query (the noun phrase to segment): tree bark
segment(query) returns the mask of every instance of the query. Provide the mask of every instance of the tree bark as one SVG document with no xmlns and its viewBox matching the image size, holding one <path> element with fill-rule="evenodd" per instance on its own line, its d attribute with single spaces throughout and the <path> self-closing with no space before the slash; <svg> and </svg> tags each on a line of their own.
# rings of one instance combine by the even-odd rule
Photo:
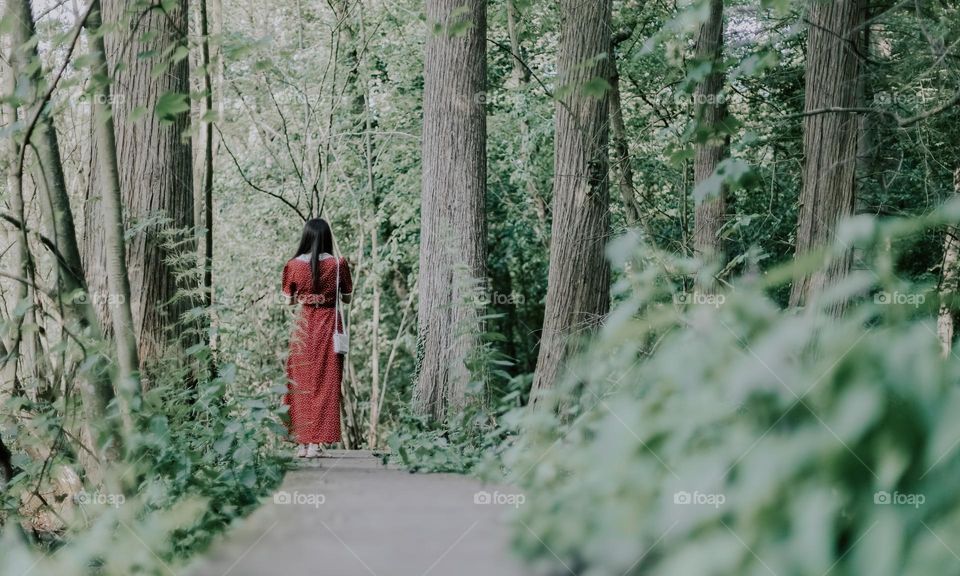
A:
<svg viewBox="0 0 960 576">
<path fill-rule="evenodd" d="M 56 130 L 48 114 L 43 111 L 38 117 L 32 143 L 36 151 L 46 198 L 44 224 L 48 236 L 53 239 L 62 257 L 57 259 L 56 276 L 60 292 L 68 292 L 81 288 L 84 283 L 83 269 L 69 199 Z M 35 26 L 29 0 L 10 0 L 10 9 L 16 11 L 14 17 L 19 23 L 19 42 L 27 52 L 24 57 L 30 61 L 38 61 L 39 57 L 34 44 L 28 41 L 35 36 Z M 28 90 L 32 97 L 39 98 L 36 89 L 42 79 L 42 67 L 32 66 L 33 73 L 20 76 L 32 83 Z"/>
<path fill-rule="evenodd" d="M 526 191 L 534 205 L 538 221 L 536 235 L 541 241 L 545 247 L 549 247 L 548 232 L 547 204 L 537 185 L 536 180 L 532 174 L 531 157 L 531 149 L 533 145 L 531 139 L 529 122 L 525 113 L 519 113 L 517 120 L 519 127 L 519 165 L 523 167 L 523 179 Z M 508 0 L 506 8 L 507 12 L 507 25 L 512 55 L 511 59 L 512 63 L 511 81 L 521 92 L 522 99 L 517 101 L 517 106 L 522 110 L 526 107 L 529 96 L 526 89 L 531 79 L 530 70 L 523 64 L 526 54 L 522 44 L 518 21 L 521 16 L 513 0 Z"/>
<path fill-rule="evenodd" d="M 381 288 L 379 242 L 380 229 L 379 214 L 379 203 L 374 168 L 375 161 L 373 139 L 373 105 L 370 98 L 369 73 L 369 66 L 365 66 L 366 76 L 363 83 L 364 113 L 364 148 L 367 185 L 371 197 L 373 217 L 371 227 L 371 283 L 373 291 L 373 310 L 371 356 L 371 388 L 368 439 L 368 447 L 375 450 L 379 442 L 379 422 L 383 391 L 381 383 L 380 360 L 380 336 Z M 359 18 L 361 35 L 364 42 L 366 41 L 366 32 L 362 13 Z"/>
<path fill-rule="evenodd" d="M 27 231 L 24 225 L 23 184 L 23 175 L 19 167 L 20 147 L 13 138 L 4 138 L 2 142 L 7 180 L 7 193 L 10 210 L 21 223 L 20 228 L 15 228 L 6 235 L 10 242 L 9 248 L 12 258 L 11 273 L 25 281 L 14 281 L 13 300 L 7 303 L 9 325 L 6 329 L 4 348 L 7 352 L 2 359 L 2 381 L 10 384 L 14 393 L 18 393 L 22 387 L 18 372 L 23 345 L 23 308 L 31 304 L 30 291 L 26 280 L 29 276 L 28 268 L 30 255 L 27 240 Z M 10 66 L 4 73 L 4 94 L 16 94 L 16 84 L 14 68 Z M 6 126 L 14 126 L 18 120 L 17 109 L 6 101 L 2 106 Z M 13 50 L 17 50 L 19 43 L 15 41 L 11 42 Z M 5 15 L 9 13 L 9 5 Z"/>
<path fill-rule="evenodd" d="M 57 393 L 42 376 L 45 361 L 39 332 L 34 330 L 23 331 L 23 324 L 38 325 L 35 289 L 36 279 L 35 261 L 30 251 L 26 225 L 26 209 L 24 201 L 25 167 L 25 145 L 20 139 L 8 138 L 9 167 L 7 196 L 11 212 L 20 223 L 10 236 L 12 253 L 14 261 L 13 272 L 26 282 L 16 282 L 11 320 L 8 354 L 3 361 L 3 377 L 17 389 L 24 378 L 37 382 L 37 398 L 53 401 Z M 34 94 L 38 72 L 33 69 L 36 50 L 30 41 L 33 35 L 32 16 L 28 2 L 17 0 L 7 4 L 4 16 L 12 29 L 10 37 L 9 65 L 6 70 L 5 93 L 13 97 L 22 96 L 26 105 Z M 17 123 L 18 110 L 7 102 L 3 108 L 11 127 Z M 27 109 L 21 115 L 21 119 L 31 118 L 35 109 Z"/>
<path fill-rule="evenodd" d="M 167 235 L 171 230 L 194 236 L 193 192 L 191 145 L 186 133 L 190 120 L 186 96 L 189 92 L 188 57 L 169 63 L 169 56 L 186 41 L 187 0 L 177 0 L 175 9 L 166 13 L 159 5 L 131 9 L 127 0 L 102 0 L 102 17 L 108 28 L 104 42 L 113 89 L 108 104 L 112 107 L 122 204 L 126 207 L 125 225 L 146 221 L 146 225 L 129 239 L 126 256 L 133 299 L 131 303 L 139 357 L 145 362 L 157 359 L 176 341 L 177 334 L 172 333 L 181 315 L 193 304 L 185 298 L 173 299 L 177 291 L 176 271 L 169 261 L 183 251 L 171 249 Z M 104 213 L 102 191 L 110 188 L 105 172 L 93 170 L 85 204 L 86 230 L 84 241 L 84 256 L 90 275 L 90 290 L 95 295 L 104 294 L 107 259 L 104 229 L 114 224 L 101 217 Z M 183 95 L 182 112 L 173 107 L 165 118 L 157 117 L 157 104 L 162 100 L 169 104 L 173 95 Z M 101 141 L 95 138 L 92 155 L 92 166 L 98 166 L 102 154 Z M 109 318 L 109 303 L 102 298 L 95 298 L 101 317 Z M 158 65 L 164 71 L 160 74 L 154 73 Z"/>
<path fill-rule="evenodd" d="M 610 52 L 611 0 L 587 2 L 580 0 L 559 0 L 562 31 L 558 63 L 559 89 L 568 93 L 556 105 L 555 175 L 552 206 L 553 218 L 545 317 L 531 397 L 535 403 L 543 391 L 554 387 L 565 362 L 575 349 L 573 339 L 599 325 L 609 308 L 610 271 L 604 252 L 609 233 L 609 170 L 608 147 L 609 91 L 595 89 L 599 78 L 605 84 L 611 79 Z"/>
<path fill-rule="evenodd" d="M 723 45 L 723 0 L 710 0 L 708 20 L 701 25 L 696 45 L 696 62 L 710 62 L 711 72 L 697 87 L 694 93 L 694 106 L 699 137 L 696 144 L 694 166 L 695 189 L 714 174 L 719 164 L 728 154 L 729 136 L 723 133 L 727 111 L 724 103 L 719 100 L 725 76 L 721 69 Z M 694 253 L 707 264 L 718 264 L 723 250 L 720 234 L 726 218 L 726 193 L 724 185 L 713 195 L 695 198 L 694 229 Z"/>
<path fill-rule="evenodd" d="M 15 474 L 14 466 L 12 462 L 12 455 L 9 449 L 3 442 L 2 437 L 0 437 L 0 490 L 6 491 L 6 484 L 10 482 Z"/>
<path fill-rule="evenodd" d="M 101 187 L 102 193 L 99 204 L 103 243 L 101 250 L 105 258 L 108 294 L 109 313 L 117 352 L 118 378 L 118 397 L 121 415 L 128 434 L 132 431 L 133 411 L 138 408 L 140 395 L 138 350 L 134 330 L 134 322 L 130 302 L 131 289 L 127 269 L 120 180 L 113 117 L 111 92 L 102 27 L 100 0 L 93 0 L 93 9 L 88 20 L 92 69 L 93 100 L 92 117 L 99 172 L 97 179 Z"/>
<path fill-rule="evenodd" d="M 511 77 L 513 82 L 519 87 L 527 84 L 530 80 L 530 71 L 522 64 L 522 59 L 525 59 L 525 54 L 522 48 L 518 26 L 519 13 L 514 0 L 507 0 L 506 10 L 508 34 L 512 53 L 511 64 L 512 62 L 512 70 Z"/>
<path fill-rule="evenodd" d="M 376 449 L 378 442 L 378 429 L 380 414 L 379 409 L 381 392 L 380 373 L 380 326 L 381 304 L 381 292 L 379 280 L 377 273 L 374 269 L 371 274 L 373 290 L 372 303 L 371 340 L 371 357 L 370 361 L 371 377 L 371 382 L 369 404 L 369 422 L 367 438 L 367 444 L 370 449 Z M 375 224 L 371 231 L 371 268 L 376 268 L 379 264 L 378 228 Z M 368 155 L 368 163 L 372 160 Z"/>
<path fill-rule="evenodd" d="M 87 286 L 64 174 L 56 130 L 47 112 L 43 111 L 38 115 L 32 143 L 36 151 L 46 199 L 41 215 L 47 236 L 53 242 L 57 291 L 60 296 L 64 315 L 67 320 L 80 326 L 82 332 L 93 331 L 89 336 L 99 340 L 101 328 L 95 310 L 88 297 L 62 298 L 64 296 L 87 292 Z M 43 74 L 42 67 L 34 64 L 39 58 L 34 44 L 30 42 L 35 34 L 35 26 L 29 0 L 12 0 L 7 4 L 9 20 L 14 26 L 14 42 L 21 47 L 23 60 L 16 58 L 12 63 L 21 79 L 32 84 L 24 92 L 38 99 L 36 91 Z M 101 361 L 91 367 L 89 373 L 81 379 L 79 387 L 91 438 L 97 439 L 92 429 L 106 422 L 108 405 L 115 396 L 106 361 Z M 119 439 L 114 437 L 112 441 L 116 446 Z M 38 100 L 33 106 L 43 105 Z M 21 219 L 21 228 L 26 223 Z M 74 358 L 78 363 L 82 358 Z"/>
<path fill-rule="evenodd" d="M 640 211 L 635 195 L 634 176 L 622 107 L 619 76 L 614 50 L 611 50 L 612 68 L 610 99 L 610 121 L 614 153 L 618 176 L 618 186 L 623 204 L 626 223 L 631 227 L 640 226 Z"/>
<path fill-rule="evenodd" d="M 425 52 L 423 113 L 423 142 L 418 334 L 419 369 L 413 402 L 416 411 L 442 420 L 449 409 L 465 405 L 469 376 L 465 363 L 476 343 L 479 320 L 477 308 L 471 300 L 477 283 L 485 276 L 486 123 L 484 100 L 486 81 L 486 0 L 426 0 L 428 35 Z"/>
<path fill-rule="evenodd" d="M 796 255 L 800 256 L 833 243 L 838 222 L 852 214 L 855 203 L 855 178 L 859 128 L 858 115 L 848 111 L 808 115 L 804 119 L 804 147 L 805 161 L 796 240 Z M 805 110 L 857 108 L 859 104 L 860 55 L 863 47 L 863 25 L 867 12 L 867 0 L 839 0 L 828 2 L 811 0 L 809 7 L 809 22 L 805 87 Z M 835 256 L 821 269 L 808 276 L 796 279 L 792 288 L 790 306 L 806 305 L 825 288 L 834 284 L 848 272 L 853 257 L 848 249 L 843 254 Z M 830 311 L 838 316 L 845 306 L 839 303 L 831 306 Z"/>
<path fill-rule="evenodd" d="M 214 118 L 214 89 L 211 69 L 213 65 L 211 58 L 209 13 L 207 0 L 200 0 L 199 5 L 202 44 L 201 48 L 205 96 L 201 120 L 203 129 L 202 134 L 203 155 L 202 188 L 201 194 L 203 223 L 203 248 L 201 256 L 203 271 L 202 281 L 203 291 L 203 306 L 212 313 L 213 297 L 213 200 L 214 164 L 213 126 Z M 211 351 L 208 373 L 213 375 L 216 368 L 215 360 L 212 355 L 216 345 L 214 334 L 208 317 L 206 328 L 210 331 L 207 341 Z"/>
<path fill-rule="evenodd" d="M 960 285 L 960 231 L 957 226 L 949 226 L 945 233 L 940 285 L 939 289 L 940 303 L 937 322 L 937 331 L 941 344 L 943 358 L 950 356 L 954 339 L 956 322 L 957 318 L 955 297 Z M 954 173 L 954 191 L 956 195 L 960 195 L 960 167 Z"/>
</svg>

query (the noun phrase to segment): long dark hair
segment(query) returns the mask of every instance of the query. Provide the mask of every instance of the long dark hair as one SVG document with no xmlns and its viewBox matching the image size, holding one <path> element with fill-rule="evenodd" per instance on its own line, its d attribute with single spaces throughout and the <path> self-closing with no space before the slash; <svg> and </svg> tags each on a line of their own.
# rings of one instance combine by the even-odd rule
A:
<svg viewBox="0 0 960 576">
<path fill-rule="evenodd" d="M 331 228 L 326 220 L 319 218 L 312 218 L 305 223 L 300 243 L 294 258 L 306 254 L 310 254 L 311 279 L 313 289 L 318 285 L 318 265 L 319 255 L 324 253 L 333 254 L 333 240 Z"/>
</svg>

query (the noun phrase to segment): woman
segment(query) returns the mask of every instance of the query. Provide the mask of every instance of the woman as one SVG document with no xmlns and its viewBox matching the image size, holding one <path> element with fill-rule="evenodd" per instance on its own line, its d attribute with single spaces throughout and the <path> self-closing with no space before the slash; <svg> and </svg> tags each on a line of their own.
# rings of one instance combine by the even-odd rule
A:
<svg viewBox="0 0 960 576">
<path fill-rule="evenodd" d="M 339 292 L 343 303 L 351 302 L 352 280 L 346 258 L 333 258 L 333 242 L 331 228 L 325 220 L 317 218 L 306 222 L 296 255 L 286 263 L 283 272 L 283 291 L 291 305 L 301 304 L 290 343 L 290 351 L 287 363 L 288 391 L 283 402 L 289 406 L 290 433 L 298 444 L 297 457 L 313 458 L 321 456 L 325 445 L 341 441 L 340 422 L 340 399 L 344 357 L 333 350 L 333 331 L 343 332 L 343 321 L 336 309 L 337 279 L 339 274 Z"/>
</svg>

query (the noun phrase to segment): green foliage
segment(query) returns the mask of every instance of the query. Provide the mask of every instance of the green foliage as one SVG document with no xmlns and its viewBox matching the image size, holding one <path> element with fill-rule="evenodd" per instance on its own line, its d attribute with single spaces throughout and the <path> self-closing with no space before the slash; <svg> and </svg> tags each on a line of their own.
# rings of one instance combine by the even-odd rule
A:
<svg viewBox="0 0 960 576">
<path fill-rule="evenodd" d="M 17 453 L 16 462 L 21 471 L 7 486 L 2 503 L 9 527 L 16 521 L 22 498 L 36 492 L 38 485 L 48 496 L 56 517 L 65 522 L 63 535 L 37 548 L 26 546 L 17 529 L 5 530 L 4 556 L 0 557 L 0 573 L 20 574 L 25 566 L 36 566 L 37 573 L 88 574 L 93 565 L 103 574 L 159 573 L 201 551 L 234 520 L 249 513 L 281 481 L 287 462 L 278 449 L 278 439 L 284 432 L 269 394 L 247 390 L 236 381 L 236 367 L 229 364 L 218 367 L 219 376 L 185 387 L 190 369 L 175 367 L 173 362 L 156 372 L 163 375 L 145 395 L 139 417 L 138 435 L 130 440 L 130 454 L 106 469 L 104 482 L 91 484 L 76 453 L 66 451 L 53 452 L 48 459 L 34 457 L 35 449 Z M 54 412 L 39 417 L 40 428 L 30 434 L 42 437 L 58 428 L 62 418 Z M 16 440 L 15 449 L 30 446 L 4 429 L 4 438 Z"/>
<path fill-rule="evenodd" d="M 102 573 L 163 572 L 159 564 L 199 550 L 230 521 L 248 512 L 283 474 L 276 438 L 292 309 L 278 298 L 280 269 L 295 247 L 303 216 L 321 214 L 332 222 L 340 248 L 354 266 L 353 340 L 347 375 L 352 421 L 365 430 L 377 351 L 385 399 L 380 423 L 395 460 L 413 470 L 500 474 L 505 463 L 528 495 L 516 544 L 525 554 L 603 573 L 727 574 L 780 573 L 943 573 L 952 566 L 941 543 L 957 541 L 955 430 L 948 416 L 957 409 L 955 358 L 938 359 L 931 320 L 943 238 L 939 228 L 910 226 L 888 254 L 880 229 L 870 225 L 849 283 L 840 288 L 850 294 L 868 287 L 927 299 L 923 306 L 888 306 L 867 296 L 837 322 L 814 310 L 798 315 L 781 311 L 792 270 L 776 267 L 792 258 L 802 169 L 806 1 L 727 2 L 723 94 L 732 118 L 720 131 L 707 132 L 696 122 L 692 94 L 712 67 L 689 57 L 708 2 L 614 2 L 613 30 L 631 32 L 609 55 L 617 65 L 636 199 L 657 252 L 619 243 L 614 313 L 562 390 L 561 414 L 524 412 L 542 322 L 551 230 L 554 119 L 558 17 L 555 3 L 495 0 L 489 4 L 488 92 L 476 95 L 488 111 L 487 269 L 490 277 L 477 353 L 470 360 L 470 402 L 439 425 L 408 411 L 415 360 L 423 45 L 432 30 L 418 0 L 402 0 L 337 14 L 337 4 L 270 2 L 271 18 L 259 18 L 265 3 L 239 0 L 223 13 L 224 30 L 209 38 L 224 64 L 217 108 L 201 118 L 216 121 L 214 307 L 191 309 L 183 320 L 184 355 L 152 367 L 140 418 L 144 426 L 129 455 L 101 480 L 89 477 L 75 383 L 112 350 L 70 326 L 64 335 L 54 307 L 38 296 L 43 322 L 35 322 L 29 302 L 11 306 L 0 331 L 19 323 L 25 336 L 42 334 L 52 386 L 22 369 L 23 394 L 5 401 L 0 426 L 20 473 L 0 496 L 0 518 L 11 528 L 26 514 L 57 516 L 25 546 L 17 529 L 5 530 L 0 567 L 21 574 L 47 549 L 59 551 L 34 570 L 70 574 L 100 565 Z M 872 50 L 865 57 L 865 131 L 872 139 L 857 180 L 858 212 L 905 217 L 928 213 L 953 191 L 952 173 L 960 163 L 956 107 L 905 128 L 895 122 L 946 102 L 956 87 L 957 3 L 931 2 L 876 8 Z M 734 288 L 701 303 L 674 300 L 674 286 L 690 285 L 694 204 L 723 186 L 730 192 L 731 219 L 724 229 L 731 263 L 717 274 Z M 88 195 L 89 86 L 109 79 L 88 77 L 89 57 L 75 55 L 51 102 L 74 202 Z M 59 69 L 73 20 L 61 6 L 41 18 L 34 69 Z M 693 186 L 692 161 L 695 143 L 729 136 L 732 155 L 705 184 Z M 122 507 L 73 506 L 58 481 L 73 478 L 91 490 L 113 481 L 128 498 Z M 132 121 L 152 114 L 167 122 L 190 111 L 191 96 L 169 93 L 151 110 L 137 106 Z M 154 75 L 189 57 L 196 38 L 179 38 L 163 51 L 138 54 L 158 61 Z M 925 495 L 918 508 L 872 505 L 876 492 Z M 725 495 L 718 508 L 672 504 L 677 492 Z M 460 8 L 434 32 L 462 36 L 474 25 Z M 198 299 L 195 261 L 183 261 L 184 298 Z M 50 254 L 35 245 L 39 286 L 49 286 Z M 513 54 L 506 19 L 508 1 L 515 7 L 519 54 Z M 36 96 L 20 85 L 2 101 L 27 108 Z M 174 11 L 176 2 L 136 0 L 134 10 Z M 161 219 L 132 221 L 130 234 L 155 234 Z M 623 207 L 612 194 L 613 232 L 624 231 Z M 582 89 L 601 97 L 611 86 L 597 77 Z M 217 377 L 194 376 L 212 357 L 220 363 Z M 0 135 L 22 135 L 25 123 L 12 123 Z M 216 351 L 204 345 L 212 317 Z M 27 221 L 38 222 L 37 208 L 28 205 Z M 526 438 L 503 459 L 523 429 Z M 77 343 L 86 357 L 74 367 Z"/>
<path fill-rule="evenodd" d="M 160 96 L 155 107 L 154 112 L 161 121 L 168 122 L 174 122 L 178 116 L 190 110 L 188 95 L 169 92 Z"/>
<path fill-rule="evenodd" d="M 149 415 L 135 460 L 150 464 L 142 471 L 146 481 L 137 490 L 150 496 L 150 504 L 160 509 L 170 507 L 186 496 L 199 495 L 210 503 L 197 523 L 178 530 L 174 535 L 171 547 L 175 557 L 184 557 L 202 548 L 234 519 L 246 514 L 258 505 L 260 497 L 280 484 L 287 459 L 283 454 L 280 441 L 287 434 L 277 411 L 274 390 L 258 391 L 238 385 L 236 365 L 228 364 L 219 367 L 217 377 L 194 388 L 182 386 L 189 375 L 153 389 L 144 398 L 145 411 Z M 205 357 L 198 346 L 193 352 L 199 357 Z M 169 367 L 164 373 L 169 376 L 178 373 Z"/>
<path fill-rule="evenodd" d="M 513 377 L 505 371 L 512 363 L 494 345 L 504 339 L 498 332 L 477 327 L 489 326 L 498 315 L 483 315 L 486 290 L 465 280 L 460 281 L 467 285 L 465 293 L 474 295 L 464 305 L 473 306 L 479 315 L 478 324 L 460 326 L 459 329 L 478 343 L 467 360 L 466 367 L 470 377 L 467 387 L 467 400 L 463 407 L 452 408 L 444 421 L 438 422 L 416 414 L 407 405 L 401 408 L 399 421 L 388 440 L 392 458 L 398 463 L 411 471 L 430 472 L 450 472 L 496 476 L 501 472 L 499 462 L 501 450 L 510 444 L 516 428 L 511 425 L 510 413 L 524 404 L 524 397 L 530 386 L 529 378 Z"/>
<path fill-rule="evenodd" d="M 413 472 L 434 472 L 471 473 L 490 460 L 489 452 L 496 448 L 502 439 L 502 435 L 493 421 L 485 411 L 471 406 L 462 411 L 452 412 L 445 423 L 432 422 L 428 418 L 416 415 L 407 407 L 402 408 L 397 424 L 388 440 L 391 460 Z"/>
<path fill-rule="evenodd" d="M 501 458 L 502 451 L 511 445 L 517 432 L 516 423 L 517 408 L 521 405 L 530 385 L 530 378 L 514 378 L 507 382 L 507 392 L 498 397 L 495 405 L 487 407 L 475 398 L 461 410 L 451 411 L 445 422 L 439 423 L 413 413 L 409 407 L 402 407 L 396 426 L 388 439 L 391 460 L 414 472 L 446 472 L 477 475 L 492 478 L 501 478 L 503 473 Z"/>
<path fill-rule="evenodd" d="M 956 567 L 956 559 L 947 544 L 960 538 L 960 495 L 953 480 L 960 469 L 956 412 L 960 407 L 960 362 L 955 355 L 942 359 L 933 318 L 938 306 L 925 287 L 896 279 L 886 246 L 919 231 L 919 223 L 893 221 L 881 225 L 862 221 L 843 232 L 841 241 L 854 241 L 870 264 L 812 309 L 794 312 L 780 310 L 768 293 L 799 270 L 793 267 L 736 281 L 728 291 L 698 299 L 678 298 L 668 270 L 685 271 L 690 265 L 622 238 L 610 249 L 612 260 L 624 268 L 619 288 L 621 303 L 589 350 L 572 368 L 557 398 L 578 398 L 557 415 L 545 409 L 524 419 L 525 436 L 506 458 L 527 498 L 514 533 L 516 545 L 526 556 L 597 574 L 890 574 L 944 573 Z M 831 300 L 855 298 L 841 320 L 822 313 Z M 942 223 L 940 215 L 924 224 Z M 945 216 L 956 218 L 956 205 Z"/>
</svg>

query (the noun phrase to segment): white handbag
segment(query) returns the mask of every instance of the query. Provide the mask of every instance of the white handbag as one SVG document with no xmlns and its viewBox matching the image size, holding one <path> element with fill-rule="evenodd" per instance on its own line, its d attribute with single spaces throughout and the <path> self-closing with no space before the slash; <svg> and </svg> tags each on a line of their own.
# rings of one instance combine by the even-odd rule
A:
<svg viewBox="0 0 960 576">
<path fill-rule="evenodd" d="M 333 347 L 336 354 L 346 355 L 349 351 L 349 333 L 346 322 L 346 318 L 342 311 L 339 280 L 340 279 L 339 268 L 339 257 L 336 260 L 336 280 L 335 303 L 335 316 L 333 336 Z M 337 320 L 339 317 L 343 332 L 338 331 Z"/>
</svg>

